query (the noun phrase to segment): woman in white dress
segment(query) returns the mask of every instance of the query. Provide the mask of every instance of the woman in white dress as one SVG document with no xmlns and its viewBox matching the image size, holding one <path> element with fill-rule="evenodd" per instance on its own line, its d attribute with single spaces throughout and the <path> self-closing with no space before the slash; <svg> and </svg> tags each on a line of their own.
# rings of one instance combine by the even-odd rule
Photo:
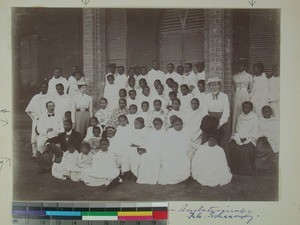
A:
<svg viewBox="0 0 300 225">
<path fill-rule="evenodd" d="M 233 98 L 233 105 L 232 126 L 232 132 L 234 133 L 235 131 L 237 120 L 239 116 L 242 112 L 242 103 L 250 100 L 250 94 L 252 90 L 253 84 L 253 77 L 251 74 L 247 73 L 245 69 L 246 65 L 246 61 L 240 59 L 238 63 L 239 73 L 233 76 L 234 91 Z"/>
<path fill-rule="evenodd" d="M 162 165 L 159 180 L 159 184 L 165 185 L 168 184 L 176 184 L 184 181 L 189 178 L 190 174 L 190 160 L 187 155 L 190 147 L 190 139 L 186 133 L 182 130 L 183 124 L 182 120 L 178 117 L 175 117 L 172 122 L 173 128 L 168 130 L 166 133 L 165 142 L 162 147 L 161 159 Z"/>
</svg>

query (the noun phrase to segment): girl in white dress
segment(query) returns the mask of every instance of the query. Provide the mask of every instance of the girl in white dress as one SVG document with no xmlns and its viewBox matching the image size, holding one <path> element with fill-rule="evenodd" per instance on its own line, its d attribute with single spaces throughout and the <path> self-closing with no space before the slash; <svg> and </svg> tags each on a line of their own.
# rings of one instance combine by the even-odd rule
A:
<svg viewBox="0 0 300 225">
<path fill-rule="evenodd" d="M 172 121 L 173 128 L 168 130 L 166 133 L 165 140 L 166 140 L 163 144 L 162 148 L 161 159 L 162 165 L 159 180 L 159 184 L 165 185 L 168 184 L 176 184 L 184 181 L 189 178 L 190 174 L 190 160 L 187 155 L 190 147 L 190 139 L 186 133 L 182 130 L 183 124 L 182 120 L 177 117 Z"/>
<path fill-rule="evenodd" d="M 105 98 L 101 98 L 99 101 L 100 108 L 95 114 L 95 118 L 96 116 L 99 122 L 99 125 L 106 127 L 108 125 L 112 111 L 111 109 L 107 107 L 108 103 L 107 99 Z"/>
<path fill-rule="evenodd" d="M 232 175 L 228 166 L 225 154 L 223 149 L 217 145 L 217 139 L 219 136 L 217 131 L 213 131 L 215 132 L 208 134 L 208 141 L 204 145 L 200 145 L 196 152 L 192 162 L 192 175 L 195 180 L 204 186 L 208 186 L 213 187 L 230 183 Z"/>
<path fill-rule="evenodd" d="M 162 149 L 162 144 L 165 140 L 165 133 L 166 133 L 164 129 L 162 129 L 163 121 L 159 118 L 155 118 L 153 121 L 153 125 L 154 129 L 151 130 L 149 134 L 148 140 L 146 145 L 144 151 L 141 151 L 140 164 L 138 172 L 138 176 L 137 183 L 144 184 L 157 184 L 159 177 L 161 165 L 160 156 Z"/>
</svg>

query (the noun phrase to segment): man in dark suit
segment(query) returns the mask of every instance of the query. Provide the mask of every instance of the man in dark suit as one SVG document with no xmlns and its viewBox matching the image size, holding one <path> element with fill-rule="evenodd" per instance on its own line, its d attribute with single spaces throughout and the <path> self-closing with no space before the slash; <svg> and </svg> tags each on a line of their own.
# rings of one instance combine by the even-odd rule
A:
<svg viewBox="0 0 300 225">
<path fill-rule="evenodd" d="M 80 149 L 81 142 L 82 138 L 80 133 L 74 130 L 72 130 L 72 121 L 70 120 L 65 120 L 64 123 L 64 127 L 65 131 L 57 136 L 51 139 L 47 140 L 46 145 L 46 150 L 43 154 L 45 156 L 40 159 L 40 163 L 44 169 L 50 169 L 52 165 L 52 160 L 49 159 L 54 156 L 55 156 L 55 162 L 60 163 L 64 152 L 68 150 L 68 146 L 73 145 L 78 152 Z"/>
</svg>

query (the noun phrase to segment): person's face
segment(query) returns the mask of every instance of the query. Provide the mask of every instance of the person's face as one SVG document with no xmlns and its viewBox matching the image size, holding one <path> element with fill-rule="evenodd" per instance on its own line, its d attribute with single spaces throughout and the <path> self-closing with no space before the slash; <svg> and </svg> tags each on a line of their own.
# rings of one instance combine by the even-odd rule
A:
<svg viewBox="0 0 300 225">
<path fill-rule="evenodd" d="M 205 85 L 203 83 L 199 83 L 198 86 L 198 88 L 201 93 L 205 92 Z"/>
<path fill-rule="evenodd" d="M 104 150 L 104 152 L 108 150 L 109 144 L 107 141 L 103 141 L 100 143 L 100 147 L 103 152 Z"/>
<path fill-rule="evenodd" d="M 48 86 L 46 84 L 42 84 L 40 88 L 42 93 L 42 94 L 46 94 L 48 90 Z"/>
<path fill-rule="evenodd" d="M 183 124 L 179 121 L 178 120 L 174 122 L 173 126 L 176 131 L 178 131 L 182 130 L 182 128 Z"/>
<path fill-rule="evenodd" d="M 127 121 L 126 118 L 122 117 L 121 118 L 120 117 L 118 121 L 121 126 L 126 126 L 127 125 Z"/>
<path fill-rule="evenodd" d="M 64 128 L 66 132 L 68 132 L 72 130 L 72 125 L 68 122 L 64 122 Z"/>
<path fill-rule="evenodd" d="M 198 64 L 197 67 L 197 71 L 200 73 L 204 71 L 204 64 Z"/>
<path fill-rule="evenodd" d="M 175 82 L 171 80 L 167 80 L 166 82 L 169 88 L 171 88 L 173 83 Z"/>
<path fill-rule="evenodd" d="M 147 69 L 146 68 L 142 68 L 141 70 L 141 74 L 144 75 L 148 74 L 147 73 Z"/>
<path fill-rule="evenodd" d="M 184 68 L 181 66 L 177 68 L 177 73 L 181 75 L 185 74 L 184 73 Z"/>
<path fill-rule="evenodd" d="M 97 121 L 95 119 L 91 119 L 90 124 L 90 126 L 94 127 L 97 126 Z"/>
<path fill-rule="evenodd" d="M 156 130 L 160 130 L 162 128 L 162 124 L 160 122 L 156 121 L 155 122 L 154 120 L 153 125 Z"/>
<path fill-rule="evenodd" d="M 150 89 L 147 87 L 143 89 L 143 93 L 145 96 L 149 96 L 150 92 Z"/>
<path fill-rule="evenodd" d="M 106 109 L 107 105 L 107 102 L 104 100 L 100 100 L 99 105 L 100 103 L 100 108 L 105 109 Z"/>
<path fill-rule="evenodd" d="M 173 91 L 177 93 L 178 91 L 178 85 L 175 83 L 174 83 L 171 88 L 172 90 Z"/>
<path fill-rule="evenodd" d="M 101 129 L 93 129 L 93 134 L 95 137 L 99 137 L 101 133 L 100 130 Z"/>
<path fill-rule="evenodd" d="M 83 94 L 85 94 L 87 89 L 87 86 L 83 86 L 78 90 Z"/>
<path fill-rule="evenodd" d="M 185 68 L 186 72 L 190 72 L 192 69 L 191 65 L 187 64 L 186 63 Z"/>
<path fill-rule="evenodd" d="M 86 145 L 83 145 L 83 147 L 82 145 L 80 150 L 84 155 L 88 155 L 88 154 L 90 150 Z"/>
<path fill-rule="evenodd" d="M 245 69 L 245 64 L 240 62 L 238 66 L 239 70 L 239 72 L 243 72 Z"/>
<path fill-rule="evenodd" d="M 266 107 L 262 109 L 262 113 L 264 118 L 268 119 L 271 118 L 272 114 L 272 110 L 268 107 Z"/>
<path fill-rule="evenodd" d="M 111 76 L 110 75 L 107 79 L 109 84 L 114 84 L 114 78 Z"/>
<path fill-rule="evenodd" d="M 126 107 L 126 104 L 124 100 L 119 100 L 119 107 L 122 109 Z"/>
<path fill-rule="evenodd" d="M 178 97 L 176 96 L 172 94 L 172 95 L 169 96 L 170 100 L 172 101 Z"/>
<path fill-rule="evenodd" d="M 189 91 L 187 87 L 183 86 L 182 85 L 181 90 L 183 96 L 187 95 Z"/>
<path fill-rule="evenodd" d="M 75 149 L 76 148 L 72 145 L 68 147 L 68 151 L 71 153 L 74 153 Z"/>
<path fill-rule="evenodd" d="M 134 88 L 135 84 L 135 80 L 134 79 L 130 79 L 128 82 L 128 85 L 133 88 Z"/>
<path fill-rule="evenodd" d="M 218 92 L 220 89 L 220 84 L 217 82 L 213 82 L 209 84 L 209 85 L 211 92 Z"/>
<path fill-rule="evenodd" d="M 159 68 L 159 63 L 156 61 L 155 60 L 152 64 L 152 66 L 154 70 L 158 70 Z"/>
<path fill-rule="evenodd" d="M 170 74 L 171 73 L 174 71 L 174 66 L 172 64 L 168 64 L 167 66 L 167 70 Z"/>
<path fill-rule="evenodd" d="M 63 95 L 64 93 L 64 88 L 61 86 L 56 86 L 57 93 L 60 95 Z"/>
<path fill-rule="evenodd" d="M 135 129 L 141 129 L 142 127 L 142 122 L 141 124 L 138 120 L 134 120 L 134 125 Z"/>
<path fill-rule="evenodd" d="M 254 65 L 253 68 L 253 74 L 256 75 L 260 75 L 261 73 L 260 68 L 258 66 Z"/>
<path fill-rule="evenodd" d="M 119 89 L 119 97 L 121 98 L 125 98 L 126 96 L 126 92 L 125 91 L 121 89 L 120 91 Z"/>
<path fill-rule="evenodd" d="M 136 93 L 132 91 L 130 92 L 129 93 L 129 97 L 133 100 L 135 100 L 136 96 Z"/>
<path fill-rule="evenodd" d="M 179 110 L 180 108 L 180 103 L 177 101 L 173 101 L 172 104 L 172 108 L 175 110 Z"/>
<path fill-rule="evenodd" d="M 65 112 L 65 119 L 67 120 L 71 120 L 71 112 L 67 112 L 66 114 Z"/>
<path fill-rule="evenodd" d="M 48 103 L 47 108 L 47 109 L 49 113 L 53 113 L 55 108 L 55 104 L 53 103 Z"/>
<path fill-rule="evenodd" d="M 162 106 L 160 102 L 156 101 L 154 103 L 154 107 L 155 111 L 160 111 L 161 107 Z"/>
<path fill-rule="evenodd" d="M 78 72 L 78 67 L 74 66 L 73 65 L 72 70 L 74 73 L 77 72 Z"/>
<path fill-rule="evenodd" d="M 123 73 L 124 75 L 124 67 L 119 67 L 117 68 L 118 74 L 122 75 Z"/>
<path fill-rule="evenodd" d="M 111 130 L 108 130 L 107 133 L 107 137 L 111 138 L 114 137 L 115 134 L 116 133 Z"/>
<path fill-rule="evenodd" d="M 57 69 L 55 69 L 54 74 L 55 78 L 59 78 L 61 75 L 61 71 Z"/>
<path fill-rule="evenodd" d="M 191 107 L 193 111 L 197 110 L 199 107 L 199 102 L 195 100 L 192 100 L 191 103 Z"/>
<path fill-rule="evenodd" d="M 211 147 L 215 147 L 213 146 L 217 145 L 217 139 L 213 137 L 210 137 L 208 140 L 208 145 Z"/>
<path fill-rule="evenodd" d="M 135 70 L 134 69 L 130 69 L 129 72 L 129 76 L 132 77 L 135 75 Z"/>
<path fill-rule="evenodd" d="M 142 88 L 142 89 L 146 86 L 146 82 L 142 81 L 140 81 L 139 84 L 140 88 Z"/>
<path fill-rule="evenodd" d="M 81 79 L 82 77 L 79 73 L 75 73 L 74 76 L 74 77 L 77 81 Z"/>
<path fill-rule="evenodd" d="M 135 114 L 137 111 L 136 107 L 132 106 L 130 106 L 129 109 L 129 113 L 131 114 Z"/>
<path fill-rule="evenodd" d="M 251 112 L 252 110 L 251 106 L 248 104 L 244 104 L 243 106 L 242 104 L 242 109 L 243 113 L 247 115 L 247 114 Z"/>
<path fill-rule="evenodd" d="M 149 109 L 149 105 L 144 103 L 143 102 L 142 107 L 143 112 L 147 112 Z"/>
<path fill-rule="evenodd" d="M 162 83 L 158 80 L 155 80 L 154 83 L 154 87 L 156 87 L 160 84 Z"/>
<path fill-rule="evenodd" d="M 109 69 L 110 73 L 114 74 L 116 71 L 116 67 L 109 67 Z"/>
<path fill-rule="evenodd" d="M 158 85 L 156 88 L 158 94 L 161 95 L 163 93 L 164 89 L 162 85 Z"/>
</svg>

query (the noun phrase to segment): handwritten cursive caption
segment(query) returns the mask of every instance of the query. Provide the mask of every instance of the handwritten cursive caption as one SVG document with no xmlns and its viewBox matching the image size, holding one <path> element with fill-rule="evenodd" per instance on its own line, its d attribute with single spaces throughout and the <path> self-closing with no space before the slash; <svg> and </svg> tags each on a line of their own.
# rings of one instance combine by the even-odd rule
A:
<svg viewBox="0 0 300 225">
<path fill-rule="evenodd" d="M 11 159 L 7 157 L 1 157 L 0 160 L 0 172 L 2 168 L 2 167 L 6 165 L 8 165 L 10 168 L 11 164 Z"/>
<path fill-rule="evenodd" d="M 178 212 L 186 214 L 187 219 L 218 219 L 237 220 L 241 220 L 248 224 L 256 217 L 259 217 L 259 215 L 255 215 L 253 211 L 244 208 L 240 209 L 233 209 L 228 206 L 225 208 L 214 206 L 202 206 L 195 208 L 191 207 L 187 204 L 185 204 L 179 209 Z M 173 211 L 177 211 L 177 210 L 170 210 Z"/>
</svg>

